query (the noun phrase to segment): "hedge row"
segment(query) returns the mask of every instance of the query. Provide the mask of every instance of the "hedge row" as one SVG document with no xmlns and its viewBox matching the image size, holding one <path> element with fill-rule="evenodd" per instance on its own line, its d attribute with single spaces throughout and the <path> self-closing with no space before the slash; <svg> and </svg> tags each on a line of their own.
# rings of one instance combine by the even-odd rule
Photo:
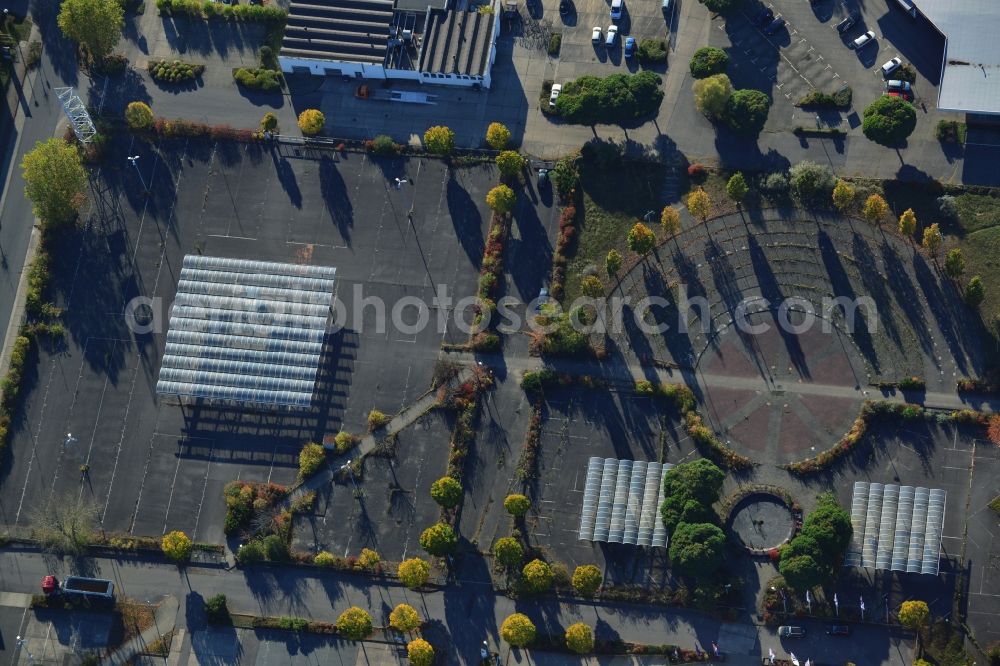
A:
<svg viewBox="0 0 1000 666">
<path fill-rule="evenodd" d="M 249 89 L 258 90 L 265 92 L 277 92 L 281 90 L 283 81 L 282 72 L 266 68 L 261 67 L 259 68 L 238 68 L 233 71 L 234 80 L 239 84 Z"/>
<path fill-rule="evenodd" d="M 930 415 L 921 405 L 881 401 L 864 401 L 859 413 L 850 430 L 833 446 L 814 457 L 783 466 L 794 474 L 805 476 L 826 470 L 855 449 L 864 436 L 870 423 L 877 417 L 889 415 L 908 420 L 925 418 Z M 980 412 L 966 409 L 953 411 L 939 417 L 943 421 L 987 426 L 988 416 Z"/>
<path fill-rule="evenodd" d="M 154 80 L 165 83 L 177 83 L 189 81 L 195 79 L 203 73 L 205 68 L 203 64 L 188 63 L 178 60 L 153 60 L 149 62 L 148 69 L 150 75 Z"/>
<path fill-rule="evenodd" d="M 684 385 L 667 383 L 655 384 L 646 380 L 638 380 L 635 386 L 636 394 L 658 397 L 669 400 L 682 415 L 686 431 L 707 457 L 718 464 L 732 470 L 749 469 L 757 464 L 751 459 L 737 453 L 725 445 L 710 428 L 704 425 L 702 417 L 697 411 L 697 400 L 690 388 Z"/>
<path fill-rule="evenodd" d="M 287 14 L 282 8 L 272 5 L 264 5 L 242 4 L 230 5 L 210 0 L 156 0 L 156 6 L 161 16 L 186 16 L 196 18 L 218 18 L 249 22 L 270 22 L 284 20 Z"/>
<path fill-rule="evenodd" d="M 559 233 L 555 250 L 552 261 L 552 270 L 549 289 L 552 297 L 559 300 L 564 293 L 567 263 L 571 244 L 577 233 L 577 223 L 578 209 L 574 203 L 570 203 L 561 210 L 559 221 Z M 574 198 L 576 193 L 570 193 L 570 199 Z"/>
</svg>

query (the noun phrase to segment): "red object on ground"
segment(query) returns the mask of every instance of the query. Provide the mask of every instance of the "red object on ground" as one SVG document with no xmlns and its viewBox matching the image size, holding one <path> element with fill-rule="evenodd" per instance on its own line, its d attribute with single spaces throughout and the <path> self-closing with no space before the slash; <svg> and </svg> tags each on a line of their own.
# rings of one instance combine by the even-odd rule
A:
<svg viewBox="0 0 1000 666">
<path fill-rule="evenodd" d="M 51 594 L 58 590 L 58 581 L 54 575 L 48 575 L 43 578 L 42 583 L 42 589 L 45 594 Z"/>
</svg>

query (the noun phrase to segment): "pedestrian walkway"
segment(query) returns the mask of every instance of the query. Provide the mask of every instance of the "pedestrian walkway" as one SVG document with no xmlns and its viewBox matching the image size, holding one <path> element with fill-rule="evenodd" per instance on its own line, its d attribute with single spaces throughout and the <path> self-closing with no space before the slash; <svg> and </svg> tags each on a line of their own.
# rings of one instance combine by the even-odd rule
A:
<svg viewBox="0 0 1000 666">
<path fill-rule="evenodd" d="M 125 643 L 101 662 L 107 666 L 123 666 L 148 649 L 149 645 L 166 636 L 175 629 L 179 602 L 175 596 L 168 596 L 157 608 L 154 614 L 154 623 L 143 631 L 137 636 Z"/>
<path fill-rule="evenodd" d="M 437 389 L 431 389 L 394 416 L 386 426 L 363 437 L 358 446 L 343 455 L 347 465 L 351 460 L 362 458 L 372 452 L 380 442 L 398 433 L 410 425 L 438 404 Z M 310 492 L 316 491 L 332 481 L 336 472 L 341 468 L 339 461 L 332 461 L 323 469 L 305 480 L 290 492 L 283 503 L 286 507 Z M 458 372 L 447 384 L 452 388 L 474 378 L 475 359 L 471 363 Z"/>
</svg>

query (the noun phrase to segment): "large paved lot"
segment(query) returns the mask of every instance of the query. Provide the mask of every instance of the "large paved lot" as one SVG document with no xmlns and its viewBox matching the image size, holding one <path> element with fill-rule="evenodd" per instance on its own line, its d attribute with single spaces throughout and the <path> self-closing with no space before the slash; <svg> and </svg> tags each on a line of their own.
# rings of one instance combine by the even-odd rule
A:
<svg viewBox="0 0 1000 666">
<path fill-rule="evenodd" d="M 345 429 L 359 433 L 372 407 L 392 414 L 428 388 L 442 337 L 433 325 L 413 336 L 375 328 L 373 308 L 355 323 L 350 299 L 356 286 L 391 305 L 405 295 L 430 301 L 436 284 L 446 285 L 457 300 L 474 292 L 488 219 L 483 198 L 496 178 L 489 167 L 449 170 L 440 161 L 372 161 L 365 155 L 310 154 L 298 149 L 177 141 L 154 147 L 124 139 L 115 144 L 94 190 L 94 208 L 88 229 L 63 238 L 54 250 L 59 271 L 56 280 L 70 333 L 65 347 L 43 351 L 36 376 L 29 377 L 24 420 L 16 432 L 0 496 L 0 524 L 26 523 L 32 511 L 49 493 L 90 498 L 98 505 L 105 530 L 155 535 L 181 528 L 199 540 L 219 542 L 224 509 L 220 493 L 225 482 L 238 478 L 289 483 L 295 476 L 299 446 Z M 165 334 L 133 335 L 124 324 L 123 304 L 137 294 L 162 299 L 155 307 L 165 309 L 173 298 L 182 256 L 195 253 L 337 266 L 337 294 L 346 304 L 348 327 L 329 337 L 314 409 L 302 412 L 178 406 L 176 400 L 159 400 L 153 395 Z M 144 199 L 139 178 L 124 156 L 136 154 L 151 195 Z M 396 177 L 410 180 L 401 190 L 394 187 Z M 81 480 L 81 464 L 90 464 L 89 474 Z"/>
</svg>

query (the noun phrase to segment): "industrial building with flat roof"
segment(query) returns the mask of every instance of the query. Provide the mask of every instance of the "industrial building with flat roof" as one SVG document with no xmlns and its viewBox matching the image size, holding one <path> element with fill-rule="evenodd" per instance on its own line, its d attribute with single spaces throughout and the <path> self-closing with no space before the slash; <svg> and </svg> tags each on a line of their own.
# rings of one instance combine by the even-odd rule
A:
<svg viewBox="0 0 1000 666">
<path fill-rule="evenodd" d="M 917 0 L 917 8 L 945 38 L 945 44 L 938 98 L 938 107 L 943 110 L 980 114 L 1000 114 L 1000 39 L 1000 5 L 994 0 Z"/>
<path fill-rule="evenodd" d="M 490 88 L 490 72 L 495 56 L 500 25 L 495 11 L 481 12 L 474 7 L 467 11 L 449 8 L 449 0 L 298 0 L 291 2 L 279 60 L 284 72 L 378 80 L 407 80 L 446 85 Z"/>
</svg>

